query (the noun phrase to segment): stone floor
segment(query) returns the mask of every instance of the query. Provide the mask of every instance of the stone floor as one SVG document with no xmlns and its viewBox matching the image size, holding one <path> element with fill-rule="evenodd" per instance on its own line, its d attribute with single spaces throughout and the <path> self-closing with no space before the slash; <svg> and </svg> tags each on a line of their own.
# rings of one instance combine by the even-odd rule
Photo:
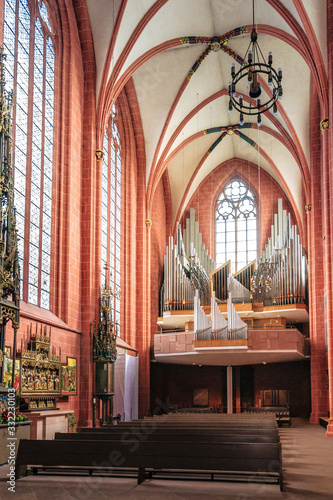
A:
<svg viewBox="0 0 333 500">
<path fill-rule="evenodd" d="M 333 500 L 333 439 L 325 437 L 325 430 L 318 425 L 313 425 L 295 420 L 291 428 L 284 428 L 280 429 L 282 445 L 284 478 L 284 491 L 280 492 L 278 484 L 263 484 L 216 481 L 153 479 L 138 485 L 135 478 L 122 478 L 75 476 L 49 476 L 43 475 L 35 476 L 31 475 L 16 482 L 15 493 L 9 492 L 7 482 L 8 465 L 0 467 L 0 499 L 31 500 L 90 500 L 117 498 L 145 500 L 180 499 L 202 500 L 211 499 L 233 499 L 238 500 L 261 499 L 265 500 L 286 499 Z"/>
</svg>

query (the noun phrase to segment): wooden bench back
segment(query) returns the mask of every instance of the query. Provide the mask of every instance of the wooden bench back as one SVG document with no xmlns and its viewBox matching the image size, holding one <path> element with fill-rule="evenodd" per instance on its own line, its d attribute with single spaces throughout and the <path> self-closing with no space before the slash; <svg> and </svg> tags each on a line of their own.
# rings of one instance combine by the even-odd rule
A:
<svg viewBox="0 0 333 500">
<path fill-rule="evenodd" d="M 216 428 L 212 427 L 208 428 L 183 426 L 171 426 L 133 425 L 125 427 L 119 426 L 114 426 L 99 428 L 82 428 L 79 432 L 83 434 L 88 433 L 103 433 L 107 434 L 112 432 L 117 432 L 121 434 L 128 432 L 139 434 L 152 434 L 156 432 L 162 432 L 166 434 L 173 435 L 171 434 L 180 435 L 190 432 L 191 433 L 196 433 L 199 435 L 207 434 L 206 435 L 216 434 L 227 435 L 231 434 L 246 435 L 279 435 L 277 427 L 272 429 L 265 429 L 253 428 L 249 429 L 245 427 L 231 428 Z"/>
<path fill-rule="evenodd" d="M 174 434 L 155 432 L 150 434 L 130 432 L 122 433 L 112 431 L 108 433 L 103 432 L 81 433 L 55 433 L 55 439 L 72 440 L 103 440 L 110 441 L 115 440 L 125 442 L 133 440 L 139 442 L 148 440 L 151 441 L 167 441 L 171 436 L 171 439 L 175 439 L 179 442 L 189 442 L 206 443 L 210 442 L 225 443 L 276 443 L 280 441 L 279 435 L 262 435 L 258 434 L 254 435 L 227 434 L 209 433 L 204 434 L 200 433 L 189 433 Z"/>
<path fill-rule="evenodd" d="M 20 440 L 16 465 L 17 478 L 25 474 L 27 465 L 34 466 L 74 466 L 110 468 L 115 467 L 134 467 L 140 469 L 152 468 L 161 469 L 194 469 L 205 470 L 261 472 L 280 474 L 281 470 L 281 450 L 280 443 L 207 443 L 203 446 L 198 447 L 197 443 L 182 443 L 170 440 L 159 442 L 147 441 L 143 442 L 131 441 L 124 443 L 118 441 L 70 440 Z"/>
</svg>

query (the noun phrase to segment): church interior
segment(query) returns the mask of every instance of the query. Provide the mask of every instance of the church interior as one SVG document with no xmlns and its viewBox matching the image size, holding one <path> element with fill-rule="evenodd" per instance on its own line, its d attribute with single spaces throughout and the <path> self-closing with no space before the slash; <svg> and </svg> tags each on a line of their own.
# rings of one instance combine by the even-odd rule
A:
<svg viewBox="0 0 333 500">
<path fill-rule="evenodd" d="M 331 129 L 333 104 L 333 0 L 0 0 L 1 69 L 0 90 L 0 135 L 2 216 L 0 250 L 0 388 L 2 428 L 9 426 L 8 411 L 13 393 L 18 418 L 29 422 L 30 440 L 50 442 L 58 432 L 80 433 L 83 429 L 105 428 L 177 414 L 179 418 L 215 419 L 272 418 L 283 436 L 311 428 L 332 461 L 333 411 L 333 139 Z"/>
</svg>

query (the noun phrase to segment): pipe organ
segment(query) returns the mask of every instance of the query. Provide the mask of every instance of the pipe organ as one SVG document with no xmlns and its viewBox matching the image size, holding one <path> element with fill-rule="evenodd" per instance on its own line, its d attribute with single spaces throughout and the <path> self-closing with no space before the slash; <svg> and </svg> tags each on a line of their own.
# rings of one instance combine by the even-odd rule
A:
<svg viewBox="0 0 333 500">
<path fill-rule="evenodd" d="M 216 299 L 221 302 L 227 300 L 228 292 L 227 283 L 227 279 L 230 274 L 231 270 L 231 262 L 230 260 L 224 264 L 214 271 L 211 274 L 212 291 L 215 291 Z"/>
<path fill-rule="evenodd" d="M 180 310 L 192 310 L 193 306 L 194 294 L 195 288 L 185 270 L 178 252 L 178 245 L 173 246 L 173 237 L 169 236 L 169 244 L 166 249 L 166 254 L 164 260 L 164 281 L 162 289 L 163 301 L 163 311 Z"/>
<path fill-rule="evenodd" d="M 239 271 L 235 273 L 234 274 L 234 278 L 249 291 L 251 290 L 251 280 L 257 266 L 257 262 L 258 261 L 254 260 L 246 266 Z M 250 302 L 251 300 L 251 294 L 248 301 L 244 300 L 246 302 Z M 234 300 L 233 300 L 235 303 L 235 296 L 233 294 Z"/>
<path fill-rule="evenodd" d="M 232 302 L 232 294 L 230 293 L 227 301 L 228 319 L 228 339 L 247 339 L 247 324 L 241 320 L 240 316 L 238 315 Z"/>
<path fill-rule="evenodd" d="M 216 301 L 214 291 L 211 300 L 211 321 L 209 320 L 201 306 L 198 290 L 196 290 L 194 301 L 194 331 L 196 336 L 196 340 L 247 339 L 247 324 L 241 320 L 232 302 L 232 295 L 230 292 L 227 302 L 227 310 L 228 320 L 225 319 L 220 311 Z"/>
<path fill-rule="evenodd" d="M 227 333 L 228 325 L 228 321 L 224 317 L 219 308 L 217 304 L 215 296 L 215 292 L 213 292 L 211 300 L 211 314 L 212 336 L 212 340 L 223 339 L 228 339 Z"/>
<path fill-rule="evenodd" d="M 227 279 L 228 289 L 231 294 L 232 294 L 234 304 L 235 303 L 240 303 L 244 302 L 248 303 L 251 302 L 251 293 L 249 289 L 248 289 L 239 282 L 234 276 L 235 275 L 230 274 Z"/>
<path fill-rule="evenodd" d="M 198 222 L 195 219 L 195 210 L 191 207 L 190 216 L 186 221 L 186 228 L 183 236 L 181 226 L 177 222 L 176 239 L 175 245 L 173 237 L 169 236 L 169 243 L 166 249 L 166 254 L 164 260 L 164 281 L 161 290 L 161 312 L 176 310 L 193 310 L 194 306 L 194 296 L 195 290 L 199 291 L 200 302 L 204 305 L 209 305 L 211 294 L 209 275 L 215 267 L 215 263 L 209 256 L 204 244 L 202 244 L 202 236 L 199 232 Z"/>
<path fill-rule="evenodd" d="M 186 225 L 183 236 L 185 255 L 190 257 L 193 255 L 192 251 L 195 251 L 198 260 L 208 276 L 215 268 L 215 262 L 211 258 L 202 241 L 202 235 L 199 231 L 199 225 L 198 221 L 195 221 L 195 209 L 191 207 L 190 212 L 190 217 L 186 219 Z M 180 227 L 179 223 L 177 227 Z"/>
<path fill-rule="evenodd" d="M 196 335 L 196 340 L 211 340 L 212 336 L 212 323 L 207 317 L 200 303 L 199 292 L 200 291 L 196 290 L 194 300 L 194 331 Z"/>
<path fill-rule="evenodd" d="M 195 210 L 191 208 L 189 217 L 186 221 L 186 228 L 183 235 L 181 225 L 177 223 L 176 244 L 170 236 L 164 262 L 164 282 L 161 289 L 161 316 L 164 311 L 183 310 L 193 310 L 195 289 L 199 291 L 200 303 L 205 306 L 209 306 L 212 293 L 214 290 L 217 303 L 227 302 L 230 292 L 234 303 L 262 303 L 266 306 L 274 305 L 301 304 L 306 303 L 307 283 L 307 270 L 306 257 L 300 239 L 296 225 L 291 226 L 291 217 L 282 207 L 282 199 L 278 199 L 278 212 L 274 216 L 274 223 L 271 227 L 271 235 L 259 262 L 254 261 L 235 274 L 231 275 L 231 265 L 230 260 L 215 271 L 213 261 L 202 243 L 202 236 L 199 232 L 198 223 L 195 219 Z"/>
<path fill-rule="evenodd" d="M 305 253 L 300 241 L 300 237 L 298 233 L 296 225 L 292 226 L 290 214 L 282 209 L 282 199 L 278 199 L 278 213 L 274 215 L 274 223 L 271 227 L 271 236 L 268 240 L 263 253 L 258 267 L 253 276 L 251 285 L 253 297 L 253 301 L 262 302 L 266 305 L 304 304 L 306 300 L 307 276 L 307 266 Z"/>
</svg>

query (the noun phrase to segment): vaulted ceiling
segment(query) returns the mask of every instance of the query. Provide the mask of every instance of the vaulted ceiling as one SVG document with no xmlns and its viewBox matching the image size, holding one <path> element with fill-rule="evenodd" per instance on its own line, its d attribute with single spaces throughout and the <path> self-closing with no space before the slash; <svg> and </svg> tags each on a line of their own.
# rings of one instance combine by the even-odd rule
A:
<svg viewBox="0 0 333 500">
<path fill-rule="evenodd" d="M 288 197 L 301 223 L 304 213 L 304 199 L 310 202 L 310 94 L 312 86 L 317 90 L 321 107 L 321 119 L 326 118 L 327 109 L 326 0 L 255 0 L 255 20 L 257 27 L 259 44 L 265 56 L 269 51 L 273 52 L 273 65 L 283 69 L 283 98 L 278 103 L 278 114 L 267 113 L 262 118 L 262 125 L 258 131 L 255 118 L 245 117 L 245 126 L 239 133 L 239 113 L 228 114 L 230 68 L 236 54 L 243 58 L 249 43 L 252 24 L 252 0 L 98 0 L 87 0 L 95 50 L 97 73 L 96 95 L 99 108 L 105 105 L 106 95 L 115 98 L 129 79 L 133 79 L 140 111 L 145 141 L 148 210 L 151 205 L 155 188 L 163 173 L 167 168 L 171 190 L 173 224 L 199 185 L 210 172 L 229 159 L 238 158 L 249 160 L 268 172 L 279 184 Z M 220 51 L 213 51 L 210 44 L 213 37 L 219 37 L 222 41 Z M 247 32 L 234 30 L 244 26 Z M 216 146 L 208 153 L 217 140 Z"/>
</svg>

